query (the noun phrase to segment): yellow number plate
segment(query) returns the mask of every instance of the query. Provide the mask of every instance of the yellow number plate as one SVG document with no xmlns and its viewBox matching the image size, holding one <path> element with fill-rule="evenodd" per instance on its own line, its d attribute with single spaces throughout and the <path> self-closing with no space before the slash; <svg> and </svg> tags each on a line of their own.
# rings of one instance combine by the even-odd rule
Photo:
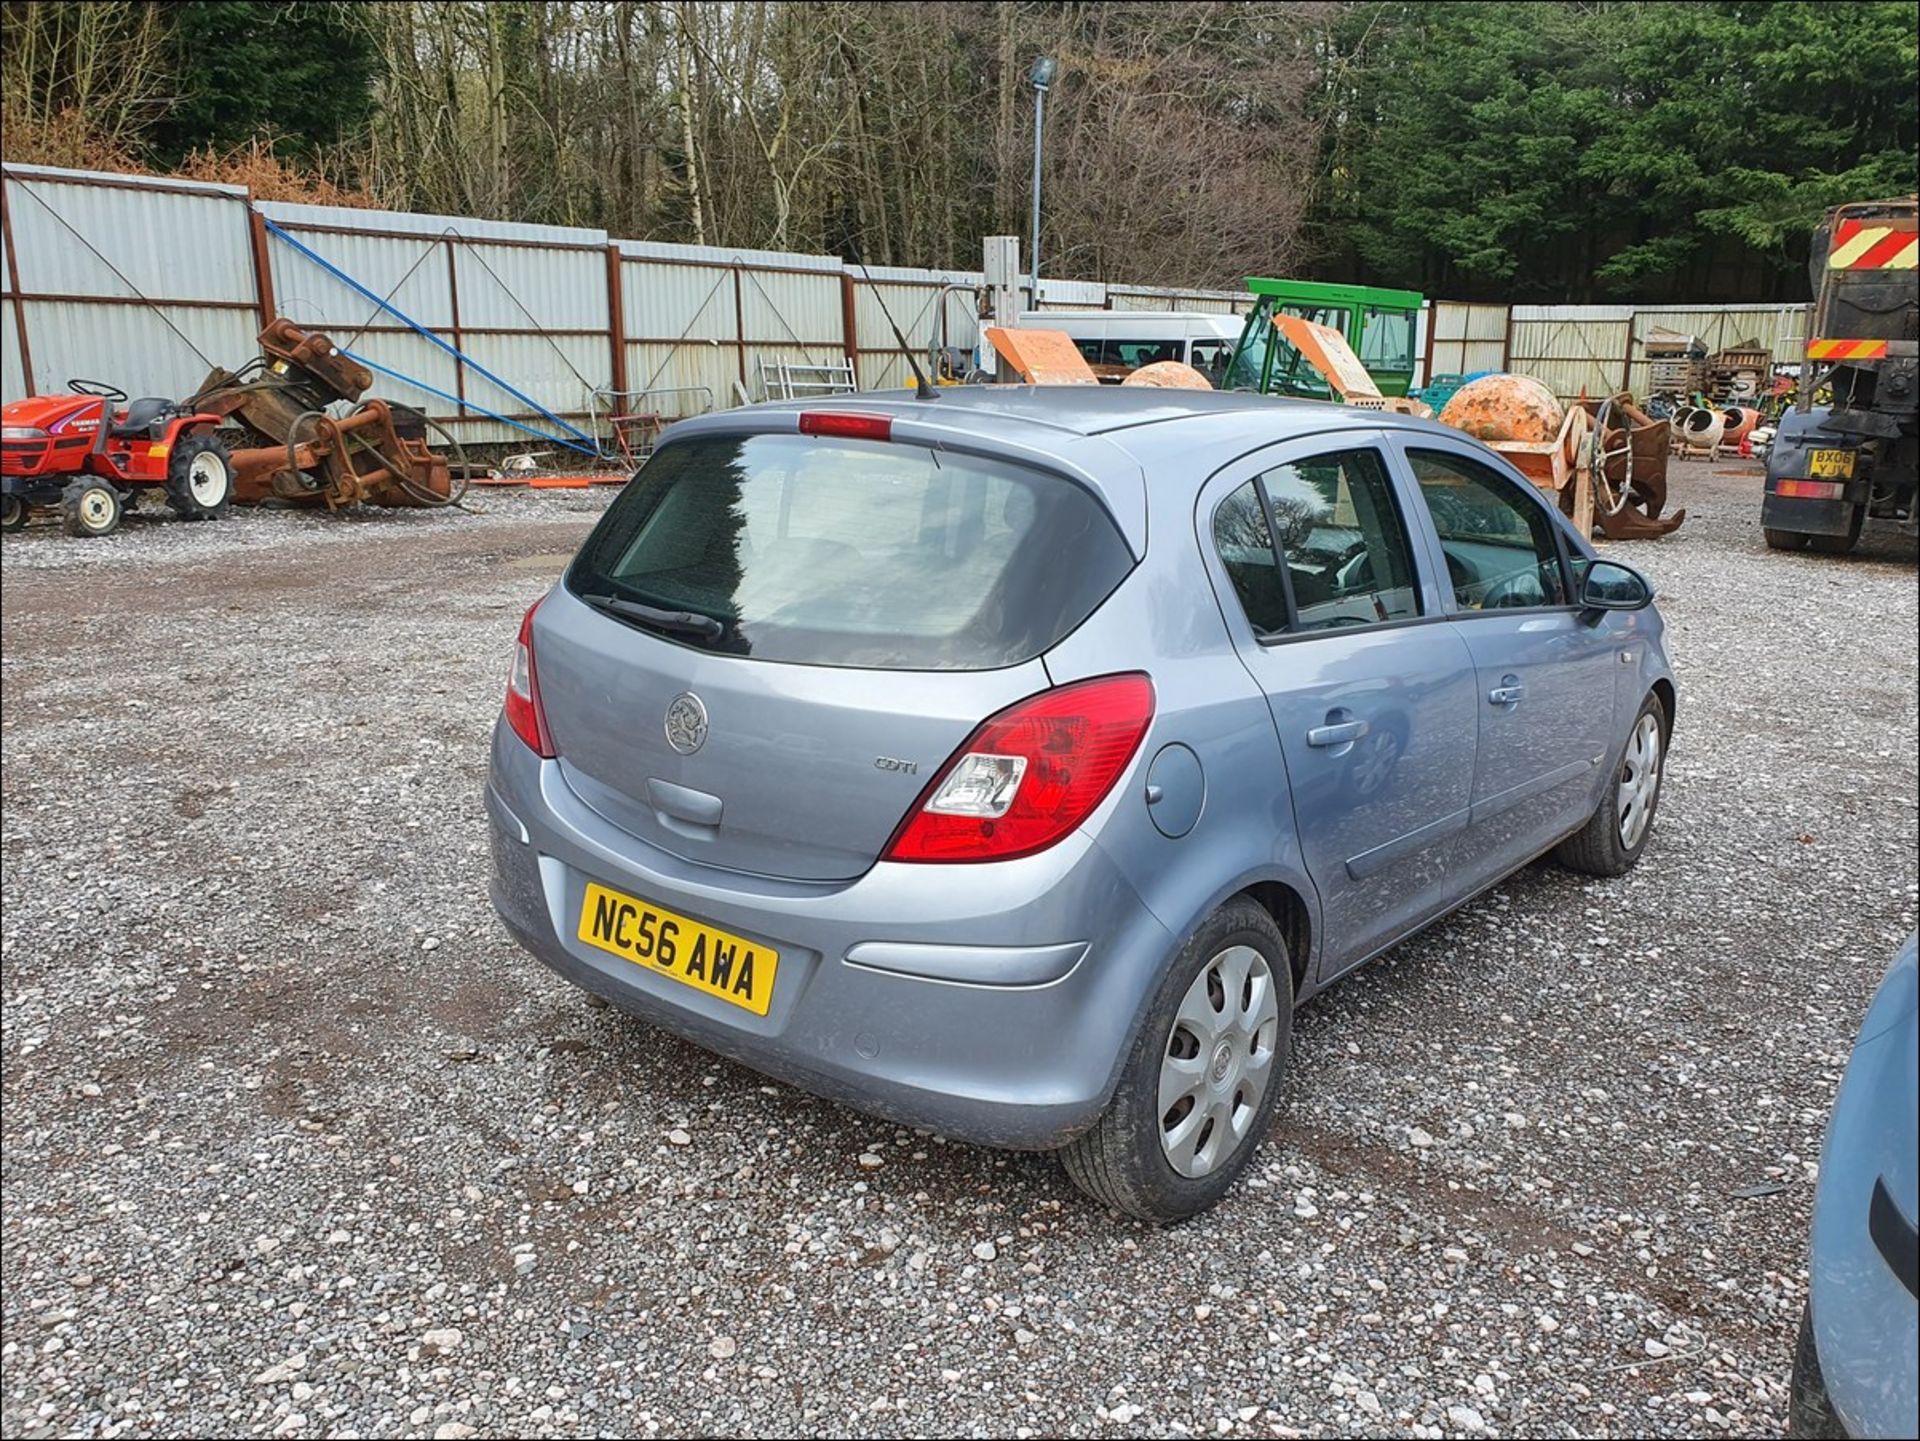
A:
<svg viewBox="0 0 1920 1441">
<path fill-rule="evenodd" d="M 777 953 L 735 935 L 701 924 L 594 883 L 587 884 L 578 929 L 579 940 L 762 1016 L 768 1012 L 778 959 Z"/>
<path fill-rule="evenodd" d="M 1850 478 L 1854 472 L 1854 452 L 1850 450 L 1830 449 L 1815 449 L 1810 452 L 1809 474 L 1815 477 L 1835 477 Z"/>
</svg>

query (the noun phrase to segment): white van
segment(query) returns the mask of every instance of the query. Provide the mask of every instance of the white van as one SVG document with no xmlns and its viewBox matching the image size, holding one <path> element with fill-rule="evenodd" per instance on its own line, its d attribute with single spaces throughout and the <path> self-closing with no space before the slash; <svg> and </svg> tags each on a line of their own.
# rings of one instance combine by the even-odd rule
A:
<svg viewBox="0 0 1920 1441">
<path fill-rule="evenodd" d="M 1243 326 L 1242 316 L 1197 312 L 1094 311 L 1047 310 L 1022 312 L 1019 328 L 1059 330 L 1070 337 L 1103 383 L 1116 384 L 1139 367 L 1162 360 L 1182 361 L 1200 371 L 1217 388 L 1223 379 Z"/>
</svg>

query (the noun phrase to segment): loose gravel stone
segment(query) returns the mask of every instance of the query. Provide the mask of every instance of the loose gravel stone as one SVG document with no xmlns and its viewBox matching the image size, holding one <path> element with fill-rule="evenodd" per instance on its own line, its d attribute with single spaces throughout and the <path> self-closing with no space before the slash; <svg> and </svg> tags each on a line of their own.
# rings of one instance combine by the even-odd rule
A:
<svg viewBox="0 0 1920 1441">
<path fill-rule="evenodd" d="M 1781 1432 L 1824 1121 L 1869 994 L 1916 915 L 1916 592 L 1913 547 L 1873 536 L 1849 559 L 1766 552 L 1752 467 L 1674 466 L 1686 526 L 1662 541 L 1607 547 L 1656 582 L 1682 692 L 1659 824 L 1642 866 L 1611 882 L 1532 865 L 1302 1010 L 1274 1130 L 1243 1182 L 1215 1211 L 1168 1230 L 1125 1222 L 1078 1195 L 1048 1157 L 990 1152 L 888 1125 L 785 1088 L 598 1005 L 526 958 L 493 921 L 486 897 L 485 757 L 515 628 L 609 499 L 605 489 L 477 496 L 482 514 L 297 515 L 252 511 L 200 526 L 138 516 L 107 541 L 78 542 L 39 522 L 0 541 L 0 977 L 0 1181 L 0 1435 L 1167 1435 L 1749 1435 Z"/>
</svg>

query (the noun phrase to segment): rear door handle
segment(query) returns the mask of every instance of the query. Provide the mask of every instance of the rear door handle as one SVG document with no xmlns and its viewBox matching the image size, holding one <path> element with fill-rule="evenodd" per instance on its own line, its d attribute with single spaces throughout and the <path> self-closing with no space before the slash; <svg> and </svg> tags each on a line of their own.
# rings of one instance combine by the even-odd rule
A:
<svg viewBox="0 0 1920 1441">
<path fill-rule="evenodd" d="M 1316 747 L 1334 747 L 1348 745 L 1369 733 L 1370 725 L 1366 720 L 1358 719 L 1323 725 L 1309 729 L 1307 736 L 1308 745 Z"/>
<path fill-rule="evenodd" d="M 1490 689 L 1488 693 L 1489 703 L 1498 706 L 1508 706 L 1517 705 L 1525 696 L 1527 690 L 1516 675 L 1507 674 L 1502 677 L 1500 684 Z"/>
</svg>

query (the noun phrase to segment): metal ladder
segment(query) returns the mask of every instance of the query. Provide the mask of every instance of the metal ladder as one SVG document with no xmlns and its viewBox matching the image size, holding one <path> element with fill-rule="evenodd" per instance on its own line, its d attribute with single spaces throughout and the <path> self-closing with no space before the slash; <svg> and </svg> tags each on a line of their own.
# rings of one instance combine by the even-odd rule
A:
<svg viewBox="0 0 1920 1441">
<path fill-rule="evenodd" d="M 757 363 L 762 398 L 768 400 L 792 400 L 819 396 L 852 394 L 859 390 L 853 364 L 845 361 L 827 365 L 797 364 L 760 358 Z"/>
</svg>

